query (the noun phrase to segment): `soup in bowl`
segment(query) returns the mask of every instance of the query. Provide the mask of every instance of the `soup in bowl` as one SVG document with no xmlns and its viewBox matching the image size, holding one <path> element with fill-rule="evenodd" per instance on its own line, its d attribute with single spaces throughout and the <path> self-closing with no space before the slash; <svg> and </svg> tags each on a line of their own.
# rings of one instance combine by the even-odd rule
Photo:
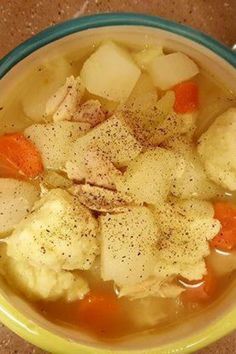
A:
<svg viewBox="0 0 236 354">
<path fill-rule="evenodd" d="M 1 320 L 26 339 L 50 352 L 61 353 L 129 351 L 164 353 L 179 351 L 190 352 L 220 337 L 234 328 L 235 305 L 236 229 L 236 204 L 235 200 L 236 180 L 235 143 L 236 119 L 236 88 L 235 57 L 230 51 L 212 40 L 183 27 L 155 18 L 127 14 L 117 15 L 112 14 L 79 19 L 55 27 L 30 40 L 8 55 L 1 63 L 0 130 L 0 222 Z"/>
</svg>

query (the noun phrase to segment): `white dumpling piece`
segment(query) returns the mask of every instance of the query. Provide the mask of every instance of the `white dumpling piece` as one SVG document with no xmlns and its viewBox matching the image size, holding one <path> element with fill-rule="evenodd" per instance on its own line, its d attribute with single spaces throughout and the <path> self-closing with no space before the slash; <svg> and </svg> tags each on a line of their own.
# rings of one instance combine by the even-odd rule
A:
<svg viewBox="0 0 236 354">
<path fill-rule="evenodd" d="M 81 78 L 87 90 L 91 93 L 113 101 L 124 102 L 130 94 L 136 83 L 141 73 L 139 68 L 134 61 L 130 54 L 123 48 L 111 41 L 108 41 L 101 44 L 98 48 L 85 62 L 80 73 Z"/>
<path fill-rule="evenodd" d="M 182 136 L 178 137 L 174 137 L 169 139 L 163 145 L 177 154 L 181 160 L 182 168 L 182 174 L 177 175 L 174 181 L 171 188 L 171 193 L 175 196 L 182 199 L 196 198 L 199 199 L 210 199 L 218 197 L 224 194 L 222 189 L 215 183 L 209 179 L 204 169 L 204 166 L 201 161 L 193 144 L 185 137 Z"/>
<path fill-rule="evenodd" d="M 67 271 L 63 271 L 57 272 L 44 266 L 38 267 L 29 265 L 29 263 L 21 261 L 8 257 L 5 265 L 4 272 L 8 282 L 11 285 L 18 288 L 26 297 L 32 300 L 41 300 L 48 301 L 63 300 L 69 302 L 81 299 L 88 293 L 89 287 L 87 282 L 81 275 Z"/>
<path fill-rule="evenodd" d="M 0 232 L 2 233 L 11 231 L 22 219 L 24 219 L 31 210 L 35 202 L 39 196 L 39 191 L 37 187 L 30 183 L 24 181 L 20 181 L 15 179 L 5 178 L 0 178 Z"/>
<path fill-rule="evenodd" d="M 207 174 L 209 178 L 220 186 L 234 192 L 236 189 L 236 153 L 235 155 L 236 147 L 236 108 L 230 108 L 224 113 L 217 117 L 214 123 L 210 126 L 206 132 L 201 135 L 198 146 L 198 152 L 204 165 Z"/>
<path fill-rule="evenodd" d="M 99 251 L 97 236 L 98 229 L 97 222 L 88 209 L 81 205 L 77 199 L 64 190 L 58 189 L 52 189 L 41 199 L 37 203 L 34 208 L 34 211 L 18 224 L 11 236 L 6 239 L 7 245 L 7 255 L 19 261 L 28 262 L 30 265 L 38 267 L 44 266 L 55 271 L 80 269 L 85 270 L 90 268 L 95 258 Z"/>
<path fill-rule="evenodd" d="M 156 215 L 158 224 L 162 234 L 161 239 L 158 244 L 158 261 L 155 267 L 155 273 L 157 277 L 165 278 L 179 275 L 191 280 L 201 279 L 206 272 L 206 267 L 204 258 L 210 254 L 210 248 L 208 242 L 219 232 L 221 227 L 220 222 L 213 217 L 213 209 L 210 202 L 194 200 L 167 203 L 156 209 Z"/>
<path fill-rule="evenodd" d="M 62 121 L 62 122 L 39 124 L 34 124 L 25 129 L 24 134 L 29 139 L 35 144 L 42 156 L 43 164 L 45 169 L 54 169 L 56 170 L 63 169 L 69 153 L 72 149 L 72 145 L 76 140 L 80 136 L 84 134 L 89 130 L 90 126 L 89 124 L 85 123 Z"/>
</svg>

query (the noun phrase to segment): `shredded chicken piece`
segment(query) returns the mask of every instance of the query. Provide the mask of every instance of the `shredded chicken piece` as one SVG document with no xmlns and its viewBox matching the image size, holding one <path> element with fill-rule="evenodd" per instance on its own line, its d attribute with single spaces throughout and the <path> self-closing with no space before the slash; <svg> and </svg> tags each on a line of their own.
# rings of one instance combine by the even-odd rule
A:
<svg viewBox="0 0 236 354">
<path fill-rule="evenodd" d="M 110 189 L 115 189 L 115 185 L 114 182 L 117 177 L 121 176 L 121 172 L 117 169 L 106 155 L 106 154 L 99 149 L 94 146 L 89 148 L 82 161 L 78 166 L 72 162 L 67 162 L 67 168 L 74 172 L 72 175 L 76 176 L 76 180 L 80 181 L 84 181 L 87 183 L 94 185 L 99 186 Z"/>
<path fill-rule="evenodd" d="M 46 115 L 48 116 L 52 115 L 53 121 L 72 120 L 73 115 L 76 111 L 77 108 L 84 93 L 84 87 L 80 78 L 81 77 L 74 78 L 74 76 L 69 76 L 66 80 L 65 84 L 58 89 L 49 99 L 46 105 Z"/>
<path fill-rule="evenodd" d="M 127 296 L 133 299 L 143 298 L 153 296 L 161 297 L 166 298 L 174 298 L 179 296 L 184 290 L 182 287 L 174 283 L 172 278 L 167 279 L 163 278 L 151 277 L 137 284 L 124 286 L 120 288 L 119 297 Z"/>
<path fill-rule="evenodd" d="M 116 191 L 114 191 L 99 187 L 89 185 L 88 183 L 84 185 L 80 185 L 74 186 L 69 190 L 75 195 L 76 195 L 81 204 L 85 205 L 89 209 L 102 212 L 121 212 L 125 210 L 128 205 L 132 204 L 133 200 L 128 196 Z"/>
<path fill-rule="evenodd" d="M 93 127 L 102 122 L 106 119 L 106 116 L 101 107 L 101 103 L 97 100 L 96 100 L 90 99 L 92 100 L 88 100 L 79 107 L 78 108 L 76 112 L 74 113 L 73 118 L 74 121 L 84 122 L 88 123 Z"/>
</svg>

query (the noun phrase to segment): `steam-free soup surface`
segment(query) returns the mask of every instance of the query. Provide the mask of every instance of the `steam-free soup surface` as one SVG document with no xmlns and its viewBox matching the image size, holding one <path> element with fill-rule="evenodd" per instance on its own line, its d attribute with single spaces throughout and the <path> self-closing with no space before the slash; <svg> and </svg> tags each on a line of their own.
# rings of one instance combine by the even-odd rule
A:
<svg viewBox="0 0 236 354">
<path fill-rule="evenodd" d="M 217 301 L 233 281 L 236 264 L 236 207 L 235 202 L 236 178 L 235 142 L 236 126 L 236 94 L 231 92 L 184 53 L 170 51 L 158 46 L 133 49 L 110 40 L 85 49 L 79 60 L 75 48 L 59 56 L 46 58 L 29 70 L 7 96 L 1 98 L 0 123 L 0 230 L 3 242 L 1 246 L 1 273 L 12 289 L 31 303 L 34 308 L 49 320 L 63 326 L 90 333 L 102 340 L 118 339 L 128 335 L 149 330 L 156 332 L 190 318 Z"/>
</svg>

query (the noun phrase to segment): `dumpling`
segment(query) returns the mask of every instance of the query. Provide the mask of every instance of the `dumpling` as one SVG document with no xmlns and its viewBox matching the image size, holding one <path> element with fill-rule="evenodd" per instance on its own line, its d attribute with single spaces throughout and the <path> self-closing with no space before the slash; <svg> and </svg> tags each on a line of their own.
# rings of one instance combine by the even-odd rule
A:
<svg viewBox="0 0 236 354">
<path fill-rule="evenodd" d="M 198 151 L 206 170 L 208 177 L 219 185 L 227 189 L 232 191 L 236 190 L 236 138 L 235 140 L 236 132 L 236 108 L 231 108 L 218 117 L 205 133 L 203 133 L 199 140 Z"/>
<path fill-rule="evenodd" d="M 60 299 L 70 302 L 83 298 L 89 290 L 88 283 L 81 275 L 67 271 L 63 271 L 57 272 L 44 266 L 38 267 L 29 265 L 28 262 L 19 261 L 9 257 L 5 266 L 5 276 L 9 284 L 11 284 L 15 287 L 17 286 L 20 291 L 25 294 L 25 296 L 33 300 L 39 300 L 54 301 Z"/>
<path fill-rule="evenodd" d="M 7 255 L 19 261 L 26 262 L 30 265 L 40 267 L 45 266 L 55 271 L 80 269 L 83 270 L 90 268 L 99 250 L 97 238 L 98 228 L 96 219 L 91 215 L 90 211 L 80 204 L 76 197 L 71 196 L 68 192 L 60 189 L 52 189 L 36 204 L 32 213 L 17 225 L 12 235 L 6 240 L 7 244 Z"/>
<path fill-rule="evenodd" d="M 214 212 L 213 208 L 209 202 L 194 200 L 178 202 L 172 202 L 160 208 L 156 208 L 156 213 L 162 236 L 158 244 L 159 257 L 155 267 L 155 273 L 157 277 L 168 277 L 176 275 L 180 275 L 190 280 L 201 279 L 206 272 L 206 268 L 204 258 L 209 255 L 210 251 L 208 242 L 219 232 L 221 226 L 219 221 L 213 218 Z"/>
</svg>

